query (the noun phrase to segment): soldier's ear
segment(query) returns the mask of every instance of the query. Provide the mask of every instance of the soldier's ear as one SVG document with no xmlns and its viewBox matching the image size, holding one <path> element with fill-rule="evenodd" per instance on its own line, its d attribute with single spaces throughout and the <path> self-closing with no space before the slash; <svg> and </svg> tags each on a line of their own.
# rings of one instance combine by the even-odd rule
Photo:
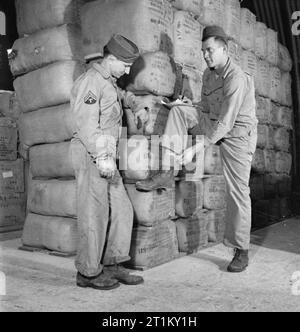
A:
<svg viewBox="0 0 300 332">
<path fill-rule="evenodd" d="M 114 56 L 115 55 L 110 54 L 107 56 L 107 59 L 110 61 L 114 61 L 118 59 Z"/>
</svg>

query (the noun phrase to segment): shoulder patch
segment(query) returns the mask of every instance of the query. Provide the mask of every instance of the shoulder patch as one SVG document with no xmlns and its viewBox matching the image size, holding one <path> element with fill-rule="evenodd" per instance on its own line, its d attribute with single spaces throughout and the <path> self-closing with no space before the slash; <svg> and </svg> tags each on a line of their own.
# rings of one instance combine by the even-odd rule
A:
<svg viewBox="0 0 300 332">
<path fill-rule="evenodd" d="M 90 91 L 89 91 L 87 95 L 84 99 L 85 104 L 90 105 L 92 105 L 96 103 L 97 101 L 97 96 Z"/>
</svg>

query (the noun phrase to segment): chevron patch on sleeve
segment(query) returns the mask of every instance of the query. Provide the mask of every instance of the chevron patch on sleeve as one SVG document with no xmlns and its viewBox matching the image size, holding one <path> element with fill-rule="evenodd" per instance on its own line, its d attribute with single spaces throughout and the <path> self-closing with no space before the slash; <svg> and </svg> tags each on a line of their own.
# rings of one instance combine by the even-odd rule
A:
<svg viewBox="0 0 300 332">
<path fill-rule="evenodd" d="M 95 94 L 93 94 L 90 90 L 87 95 L 84 99 L 85 104 L 89 105 L 93 105 L 97 102 L 97 98 Z"/>
</svg>

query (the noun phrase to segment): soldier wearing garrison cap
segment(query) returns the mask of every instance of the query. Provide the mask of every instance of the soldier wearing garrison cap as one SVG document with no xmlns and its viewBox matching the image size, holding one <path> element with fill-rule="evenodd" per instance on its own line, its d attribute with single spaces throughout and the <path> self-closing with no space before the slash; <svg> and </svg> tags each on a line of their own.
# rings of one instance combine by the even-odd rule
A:
<svg viewBox="0 0 300 332">
<path fill-rule="evenodd" d="M 174 170 L 170 167 L 170 155 L 175 159 L 174 168 L 177 163 L 189 163 L 197 151 L 201 150 L 201 143 L 190 149 L 186 149 L 187 138 L 188 134 L 197 135 L 204 135 L 204 146 L 206 147 L 212 144 L 219 144 L 222 158 L 223 172 L 227 187 L 227 198 L 226 229 L 224 239 L 224 244 L 235 249 L 235 255 L 228 267 L 228 272 L 243 272 L 249 264 L 248 251 L 250 244 L 251 216 L 251 206 L 249 182 L 252 158 L 256 148 L 257 134 L 256 104 L 255 97 L 254 81 L 250 74 L 244 72 L 240 67 L 233 63 L 228 55 L 227 36 L 221 27 L 215 25 L 206 27 L 203 32 L 202 49 L 204 58 L 208 67 L 204 72 L 201 105 L 197 109 L 191 105 L 173 107 L 170 111 L 163 139 L 163 169 L 167 169 L 147 180 L 137 183 L 137 189 L 145 191 L 168 187 L 173 184 L 173 176 Z M 179 142 L 175 146 L 170 144 L 175 141 Z"/>
<path fill-rule="evenodd" d="M 72 159 L 77 182 L 78 201 L 78 228 L 79 234 L 77 254 L 75 265 L 78 271 L 76 283 L 80 287 L 89 287 L 102 290 L 108 290 L 118 287 L 120 282 L 125 284 L 134 285 L 142 283 L 143 279 L 139 276 L 131 275 L 121 264 L 130 260 L 129 254 L 133 221 L 133 209 L 116 166 L 117 149 L 122 119 L 122 106 L 129 107 L 135 112 L 136 121 L 144 122 L 147 117 L 147 105 L 136 105 L 135 96 L 131 93 L 120 90 L 115 81 L 129 71 L 132 64 L 139 56 L 139 51 L 137 46 L 125 37 L 117 34 L 109 40 L 102 53 L 93 54 L 86 57 L 87 61 L 95 60 L 88 71 L 76 80 L 72 91 L 71 100 L 71 109 L 73 117 L 73 137 L 71 145 Z"/>
</svg>

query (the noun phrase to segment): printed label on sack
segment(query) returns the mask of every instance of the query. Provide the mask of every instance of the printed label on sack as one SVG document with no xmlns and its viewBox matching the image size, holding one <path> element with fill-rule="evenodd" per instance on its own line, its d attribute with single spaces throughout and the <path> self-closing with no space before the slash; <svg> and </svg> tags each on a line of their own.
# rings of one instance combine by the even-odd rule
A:
<svg viewBox="0 0 300 332">
<path fill-rule="evenodd" d="M 4 179 L 11 178 L 14 176 L 12 171 L 8 171 L 10 172 L 3 172 L 2 175 Z"/>
<path fill-rule="evenodd" d="M 6 277 L 4 273 L 0 271 L 0 296 L 5 296 L 6 294 Z"/>
</svg>

